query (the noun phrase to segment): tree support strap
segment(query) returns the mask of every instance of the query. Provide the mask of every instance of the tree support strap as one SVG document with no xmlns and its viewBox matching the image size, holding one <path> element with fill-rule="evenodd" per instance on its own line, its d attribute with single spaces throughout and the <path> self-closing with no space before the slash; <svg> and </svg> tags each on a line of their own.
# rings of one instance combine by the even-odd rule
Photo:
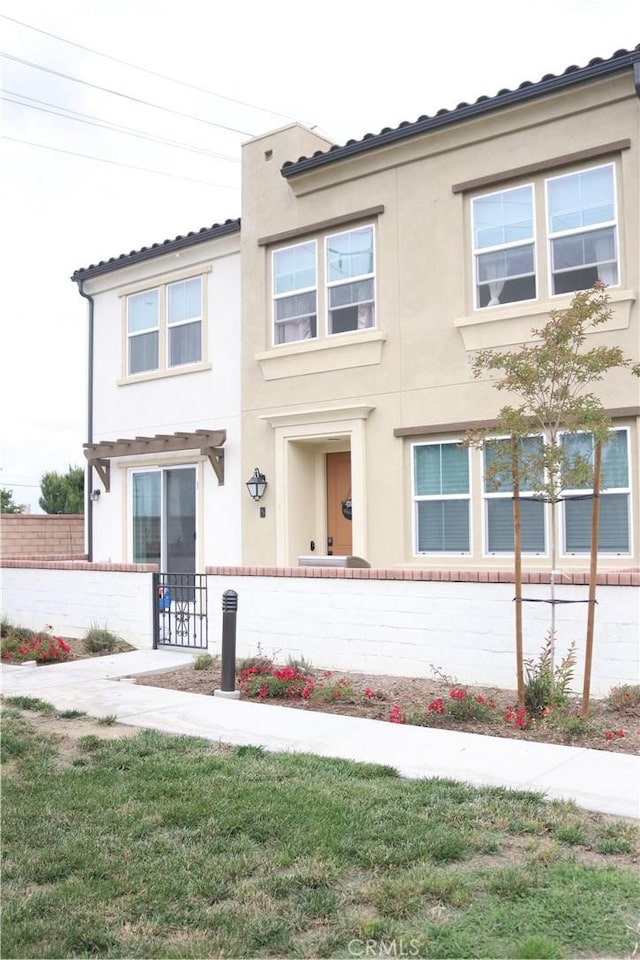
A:
<svg viewBox="0 0 640 960">
<path fill-rule="evenodd" d="M 554 605 L 559 604 L 587 603 L 588 604 L 596 604 L 599 602 L 594 599 L 557 599 L 529 598 L 518 596 L 513 598 L 513 602 L 526 602 L 545 603 Z"/>
</svg>

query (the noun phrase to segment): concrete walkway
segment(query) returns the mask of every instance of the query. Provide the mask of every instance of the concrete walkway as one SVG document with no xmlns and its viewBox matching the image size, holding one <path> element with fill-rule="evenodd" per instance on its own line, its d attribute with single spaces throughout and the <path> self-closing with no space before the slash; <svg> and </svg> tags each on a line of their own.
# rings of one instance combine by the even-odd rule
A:
<svg viewBox="0 0 640 960">
<path fill-rule="evenodd" d="M 640 758 L 631 755 L 424 728 L 254 703 L 138 685 L 128 679 L 137 674 L 175 669 L 193 662 L 193 653 L 162 650 L 133 652 L 41 667 L 2 665 L 2 691 L 6 696 L 21 695 L 39 697 L 61 710 L 76 708 L 96 717 L 115 714 L 120 723 L 228 743 L 261 745 L 265 750 L 299 752 L 390 765 L 409 778 L 439 777 L 456 779 L 478 785 L 494 785 L 538 791 L 550 798 L 573 800 L 578 806 L 595 811 L 640 819 Z"/>
</svg>

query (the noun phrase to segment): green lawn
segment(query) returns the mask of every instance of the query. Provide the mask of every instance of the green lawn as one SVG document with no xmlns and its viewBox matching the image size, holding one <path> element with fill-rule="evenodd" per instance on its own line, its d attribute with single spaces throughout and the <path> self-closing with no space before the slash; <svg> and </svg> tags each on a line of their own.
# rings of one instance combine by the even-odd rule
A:
<svg viewBox="0 0 640 960">
<path fill-rule="evenodd" d="M 73 750 L 36 730 L 5 700 L 3 723 L 3 958 L 129 957 L 134 958 L 388 956 L 529 958 L 630 956 L 637 940 L 640 885 L 634 865 L 638 838 L 634 824 L 587 814 L 568 804 L 544 803 L 537 794 L 475 788 L 444 780 L 405 781 L 389 768 L 302 756 L 266 754 L 256 748 L 225 748 L 208 742 L 144 732 L 126 740 L 81 739 Z"/>
</svg>

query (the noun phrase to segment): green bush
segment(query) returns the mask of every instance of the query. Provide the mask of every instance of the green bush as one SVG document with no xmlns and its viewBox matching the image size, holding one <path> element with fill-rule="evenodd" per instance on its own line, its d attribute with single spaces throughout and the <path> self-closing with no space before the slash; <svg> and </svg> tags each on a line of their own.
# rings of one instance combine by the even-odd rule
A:
<svg viewBox="0 0 640 960">
<path fill-rule="evenodd" d="M 83 646 L 88 653 L 96 654 L 113 652 L 118 646 L 119 642 L 119 638 L 110 631 L 108 629 L 93 625 L 87 632 L 83 640 Z"/>
<path fill-rule="evenodd" d="M 525 661 L 525 685 L 524 696 L 527 713 L 534 718 L 541 717 L 550 706 L 560 707 L 565 706 L 569 698 L 570 688 L 576 661 L 575 646 L 573 642 L 563 660 L 552 670 L 553 633 L 549 632 L 537 661 L 530 659 Z"/>
<path fill-rule="evenodd" d="M 605 700 L 605 704 L 608 709 L 614 711 L 622 711 L 631 710 L 640 706 L 640 685 L 623 684 L 612 688 Z"/>
<path fill-rule="evenodd" d="M 214 664 L 216 658 L 209 654 L 201 654 L 196 657 L 193 666 L 194 666 L 194 670 L 198 671 L 205 670 L 211 668 Z"/>
</svg>

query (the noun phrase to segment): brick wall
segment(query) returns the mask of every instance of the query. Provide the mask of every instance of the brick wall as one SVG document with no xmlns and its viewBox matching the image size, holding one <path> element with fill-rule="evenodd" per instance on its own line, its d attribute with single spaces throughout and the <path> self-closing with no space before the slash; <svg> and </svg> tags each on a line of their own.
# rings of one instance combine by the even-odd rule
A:
<svg viewBox="0 0 640 960">
<path fill-rule="evenodd" d="M 0 519 L 0 553 L 4 558 L 13 557 L 45 557 L 49 558 L 80 557 L 85 555 L 84 534 L 84 515 L 1 514 Z"/>
</svg>

